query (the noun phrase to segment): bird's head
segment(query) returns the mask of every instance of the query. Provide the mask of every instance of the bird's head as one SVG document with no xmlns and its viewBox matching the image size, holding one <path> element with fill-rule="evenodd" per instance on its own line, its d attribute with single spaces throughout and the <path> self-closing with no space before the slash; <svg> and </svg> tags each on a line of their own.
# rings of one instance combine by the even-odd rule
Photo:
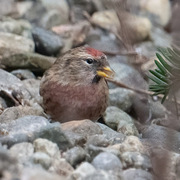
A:
<svg viewBox="0 0 180 180">
<path fill-rule="evenodd" d="M 54 63 L 59 65 L 61 71 L 60 72 L 61 75 L 64 76 L 64 81 L 68 81 L 71 80 L 72 82 L 85 83 L 90 83 L 90 82 L 94 83 L 98 83 L 100 79 L 105 78 L 112 78 L 114 74 L 114 72 L 110 67 L 105 54 L 97 50 L 90 47 L 83 46 L 83 47 L 74 48 L 67 52 Z"/>
</svg>

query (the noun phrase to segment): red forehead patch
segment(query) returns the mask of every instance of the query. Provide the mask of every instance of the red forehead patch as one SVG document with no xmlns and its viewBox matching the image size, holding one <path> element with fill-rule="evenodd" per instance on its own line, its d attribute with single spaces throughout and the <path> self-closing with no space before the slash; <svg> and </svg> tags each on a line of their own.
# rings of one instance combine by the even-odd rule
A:
<svg viewBox="0 0 180 180">
<path fill-rule="evenodd" d="M 87 53 L 95 57 L 100 56 L 104 55 L 103 54 L 102 52 L 90 47 L 86 47 L 86 49 Z"/>
</svg>

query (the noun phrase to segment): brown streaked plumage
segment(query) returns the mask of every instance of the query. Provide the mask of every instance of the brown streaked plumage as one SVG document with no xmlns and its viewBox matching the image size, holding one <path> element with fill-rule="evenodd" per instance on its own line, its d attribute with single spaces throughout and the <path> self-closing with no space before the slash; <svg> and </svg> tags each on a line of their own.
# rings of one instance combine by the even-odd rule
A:
<svg viewBox="0 0 180 180">
<path fill-rule="evenodd" d="M 67 52 L 56 60 L 56 61 L 50 69 L 46 71 L 41 81 L 40 94 L 43 98 L 43 105 L 46 113 L 50 115 L 53 120 L 61 122 L 65 122 L 73 120 L 78 120 L 89 119 L 95 121 L 102 116 L 107 106 L 108 96 L 108 87 L 105 78 L 112 78 L 113 72 L 110 68 L 105 55 L 103 53 L 92 48 L 83 46 L 83 47 L 74 48 Z"/>
</svg>

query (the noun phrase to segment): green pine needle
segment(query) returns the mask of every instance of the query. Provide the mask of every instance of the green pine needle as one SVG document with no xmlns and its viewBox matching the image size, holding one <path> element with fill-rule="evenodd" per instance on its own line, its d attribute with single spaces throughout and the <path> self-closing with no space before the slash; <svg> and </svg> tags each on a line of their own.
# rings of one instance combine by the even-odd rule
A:
<svg viewBox="0 0 180 180">
<path fill-rule="evenodd" d="M 155 93 L 152 95 L 158 95 L 162 94 L 163 96 L 161 103 L 163 103 L 167 97 L 169 93 L 170 89 L 178 84 L 177 81 L 179 81 L 180 83 L 180 50 L 175 48 L 171 49 L 172 48 L 165 48 L 161 47 L 157 49 L 159 53 L 156 53 L 156 57 L 159 59 L 154 61 L 157 67 L 155 70 L 149 70 L 150 74 L 151 73 L 148 77 L 154 82 L 153 84 L 149 85 L 149 90 L 153 92 Z"/>
</svg>

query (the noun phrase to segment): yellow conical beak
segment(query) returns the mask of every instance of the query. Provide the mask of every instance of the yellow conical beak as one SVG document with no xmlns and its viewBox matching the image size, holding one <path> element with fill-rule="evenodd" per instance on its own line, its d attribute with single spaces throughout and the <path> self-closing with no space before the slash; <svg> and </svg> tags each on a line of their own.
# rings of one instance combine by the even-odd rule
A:
<svg viewBox="0 0 180 180">
<path fill-rule="evenodd" d="M 102 70 L 98 70 L 97 73 L 97 75 L 101 77 L 108 78 L 112 79 L 114 76 L 114 71 L 108 66 L 104 67 L 103 66 Z"/>
</svg>

